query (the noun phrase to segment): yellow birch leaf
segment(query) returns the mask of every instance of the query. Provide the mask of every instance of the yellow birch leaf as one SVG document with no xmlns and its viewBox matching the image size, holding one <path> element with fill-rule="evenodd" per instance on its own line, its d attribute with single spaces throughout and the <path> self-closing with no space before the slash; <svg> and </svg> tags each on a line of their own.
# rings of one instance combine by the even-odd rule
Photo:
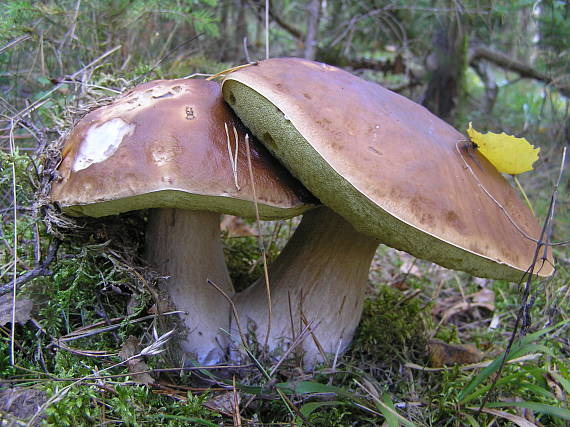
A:
<svg viewBox="0 0 570 427">
<path fill-rule="evenodd" d="M 472 127 L 472 123 L 470 123 L 467 132 L 473 143 L 477 144 L 477 150 L 500 172 L 514 175 L 533 170 L 533 164 L 538 158 L 538 154 L 541 148 L 536 148 L 532 145 L 524 138 L 518 138 L 504 133 L 498 134 L 490 132 L 484 134 L 477 131 Z"/>
</svg>

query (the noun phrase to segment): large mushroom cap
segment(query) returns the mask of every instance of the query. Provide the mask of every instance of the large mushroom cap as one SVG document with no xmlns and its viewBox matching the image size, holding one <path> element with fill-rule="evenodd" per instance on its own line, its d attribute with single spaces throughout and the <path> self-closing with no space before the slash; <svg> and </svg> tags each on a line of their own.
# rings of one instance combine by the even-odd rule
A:
<svg viewBox="0 0 570 427">
<path fill-rule="evenodd" d="M 73 215 L 103 216 L 144 208 L 174 207 L 182 209 L 205 210 L 254 217 L 253 190 L 250 181 L 245 141 L 246 130 L 224 102 L 218 84 L 209 80 L 179 80 L 155 81 L 138 86 L 111 104 L 90 112 L 71 131 L 64 148 L 62 161 L 58 170 L 61 179 L 52 184 L 51 199 L 59 203 L 66 213 Z M 313 199 L 299 183 L 266 152 L 265 148 L 255 141 L 251 141 L 252 167 L 261 218 L 268 219 L 295 216 L 306 210 Z M 227 126 L 230 140 L 229 144 L 224 122 Z M 237 150 L 234 128 L 238 136 Z"/>
<path fill-rule="evenodd" d="M 363 80 L 335 67 L 296 58 L 269 59 L 230 74 L 223 83 L 224 97 L 248 127 L 302 183 L 326 205 L 338 212 L 359 231 L 379 238 L 383 243 L 448 267 L 484 277 L 518 280 L 531 264 L 536 246 L 534 240 L 541 234 L 538 222 L 505 179 L 478 153 L 469 151 L 463 135 L 423 107 L 376 84 Z M 545 277 L 553 272 L 552 264 L 539 264 L 534 272 Z"/>
</svg>

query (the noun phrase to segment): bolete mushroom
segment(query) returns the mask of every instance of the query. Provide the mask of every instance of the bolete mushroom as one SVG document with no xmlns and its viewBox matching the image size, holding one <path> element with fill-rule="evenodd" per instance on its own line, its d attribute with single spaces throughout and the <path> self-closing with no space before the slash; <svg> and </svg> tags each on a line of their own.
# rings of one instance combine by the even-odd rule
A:
<svg viewBox="0 0 570 427">
<path fill-rule="evenodd" d="M 225 78 L 222 88 L 226 100 L 245 124 L 276 157 L 326 206 L 305 214 L 298 230 L 270 271 L 271 294 L 274 305 L 270 340 L 275 350 L 282 342 L 291 343 L 299 332 L 299 317 L 304 322 L 321 322 L 311 337 L 305 340 L 305 362 L 320 359 L 316 342 L 329 354 L 342 350 L 350 341 L 360 318 L 368 269 L 378 241 L 451 269 L 464 271 L 476 276 L 518 281 L 531 264 L 540 232 L 539 223 L 508 183 L 483 156 L 467 150 L 467 143 L 463 135 L 423 107 L 378 85 L 326 64 L 293 58 L 268 59 L 232 73 Z M 235 298 L 242 319 L 248 318 L 259 325 L 266 323 L 266 310 L 260 309 L 264 285 L 258 284 Z M 553 274 L 550 252 L 547 263 L 537 263 L 534 274 L 544 277 Z"/>
<path fill-rule="evenodd" d="M 150 209 L 146 239 L 147 259 L 167 278 L 165 289 L 173 305 L 184 313 L 181 317 L 186 330 L 182 335 L 180 345 L 183 352 L 194 355 L 200 363 L 213 364 L 223 358 L 226 337 L 219 330 L 229 328 L 230 307 L 226 298 L 206 281 L 211 280 L 230 297 L 234 292 L 224 260 L 219 227 L 219 213 L 225 213 L 247 217 L 256 217 L 245 142 L 246 130 L 223 100 L 219 84 L 204 80 L 185 80 L 155 81 L 140 85 L 110 104 L 94 110 L 81 119 L 71 132 L 65 144 L 59 169 L 60 179 L 52 183 L 51 197 L 68 215 L 100 217 L 140 209 Z M 253 139 L 251 145 L 251 163 L 260 218 L 275 219 L 296 216 L 311 207 L 312 196 Z"/>
</svg>

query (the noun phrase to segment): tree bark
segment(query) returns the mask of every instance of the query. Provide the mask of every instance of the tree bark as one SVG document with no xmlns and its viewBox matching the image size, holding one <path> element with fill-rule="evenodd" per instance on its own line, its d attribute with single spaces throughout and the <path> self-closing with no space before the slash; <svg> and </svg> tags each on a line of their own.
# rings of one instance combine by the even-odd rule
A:
<svg viewBox="0 0 570 427">
<path fill-rule="evenodd" d="M 276 12 L 273 6 L 271 0 L 269 3 L 269 12 L 270 18 L 278 24 L 282 28 L 290 34 L 295 38 L 299 40 L 304 40 L 304 35 L 302 31 L 289 23 Z M 255 10 L 259 20 L 264 20 L 265 12 L 265 0 L 249 0 L 253 5 L 253 9 Z"/>
<path fill-rule="evenodd" d="M 495 80 L 490 69 L 487 64 L 482 61 L 475 61 L 471 63 L 471 64 L 482 81 L 485 87 L 485 95 L 483 111 L 487 114 L 492 112 L 499 90 Z"/>
<path fill-rule="evenodd" d="M 304 59 L 315 60 L 318 42 L 318 34 L 321 11 L 321 0 L 311 0 L 307 7 L 308 16 L 307 17 L 307 30 L 304 43 Z"/>
<path fill-rule="evenodd" d="M 449 120 L 458 104 L 459 100 L 463 68 L 462 59 L 462 50 L 465 35 L 461 24 L 454 19 L 446 24 L 435 33 L 433 41 L 434 48 L 426 60 L 429 77 L 428 84 L 423 96 L 421 104 L 428 108 L 431 112 L 444 119 Z"/>
<path fill-rule="evenodd" d="M 243 54 L 237 55 L 241 62 L 247 62 L 247 56 L 245 51 L 246 45 L 243 40 L 247 37 L 247 25 L 245 12 L 246 10 L 245 6 L 243 3 L 244 0 L 236 0 L 237 14 L 235 33 L 234 48 L 234 53 L 241 52 Z"/>
</svg>

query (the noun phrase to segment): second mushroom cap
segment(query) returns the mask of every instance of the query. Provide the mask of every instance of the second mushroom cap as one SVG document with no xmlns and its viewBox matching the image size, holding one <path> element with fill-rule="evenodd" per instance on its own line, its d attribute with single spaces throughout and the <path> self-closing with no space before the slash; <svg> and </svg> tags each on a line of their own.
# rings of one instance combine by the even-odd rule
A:
<svg viewBox="0 0 570 427">
<path fill-rule="evenodd" d="M 378 238 L 388 245 L 453 269 L 465 271 L 477 276 L 518 280 L 531 264 L 540 232 L 539 224 L 505 179 L 480 154 L 467 152 L 465 136 L 421 106 L 376 84 L 361 79 L 337 68 L 320 63 L 294 58 L 276 58 L 233 72 L 223 82 L 224 97 L 248 127 L 295 176 L 326 205 L 340 214 L 359 231 Z M 548 262 L 535 268 L 535 273 L 545 277 L 553 273 L 552 265 Z"/>
</svg>

